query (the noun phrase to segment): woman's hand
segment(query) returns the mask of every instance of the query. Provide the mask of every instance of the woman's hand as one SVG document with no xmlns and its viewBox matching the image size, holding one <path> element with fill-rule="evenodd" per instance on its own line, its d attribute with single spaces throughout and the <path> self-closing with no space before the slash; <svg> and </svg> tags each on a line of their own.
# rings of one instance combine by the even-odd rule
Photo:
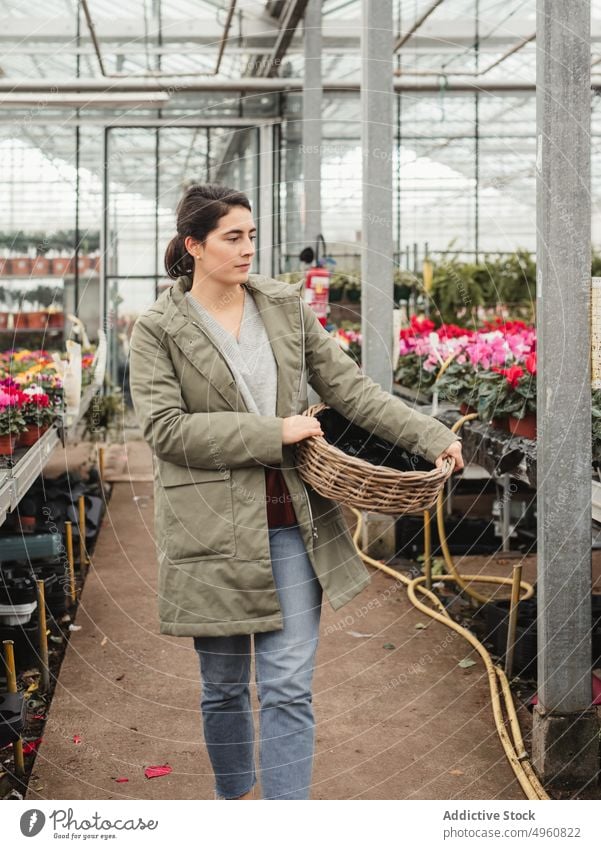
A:
<svg viewBox="0 0 601 849">
<path fill-rule="evenodd" d="M 323 435 L 323 431 L 317 418 L 303 415 L 294 415 L 283 419 L 282 438 L 282 443 L 285 445 L 296 443 L 308 437 Z"/>
<path fill-rule="evenodd" d="M 441 467 L 444 459 L 448 457 L 455 459 L 455 467 L 452 473 L 454 473 L 464 468 L 464 462 L 462 456 L 461 441 L 457 440 L 449 445 L 447 449 L 436 458 L 435 463 L 437 469 Z"/>
</svg>

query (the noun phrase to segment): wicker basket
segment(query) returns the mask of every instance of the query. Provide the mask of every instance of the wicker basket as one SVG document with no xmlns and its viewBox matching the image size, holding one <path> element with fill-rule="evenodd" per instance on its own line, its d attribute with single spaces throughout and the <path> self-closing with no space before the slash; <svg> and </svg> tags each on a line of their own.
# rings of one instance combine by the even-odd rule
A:
<svg viewBox="0 0 601 849">
<path fill-rule="evenodd" d="M 439 492 L 453 471 L 455 460 L 450 458 L 444 460 L 441 468 L 435 468 L 429 471 L 414 471 L 404 472 L 385 466 L 377 466 L 364 460 L 348 455 L 338 448 L 328 443 L 323 436 L 314 436 L 300 441 L 296 446 L 296 465 L 301 478 L 323 496 L 358 509 L 390 514 L 418 513 L 434 505 Z M 309 407 L 303 414 L 312 417 L 328 407 L 321 403 Z"/>
</svg>

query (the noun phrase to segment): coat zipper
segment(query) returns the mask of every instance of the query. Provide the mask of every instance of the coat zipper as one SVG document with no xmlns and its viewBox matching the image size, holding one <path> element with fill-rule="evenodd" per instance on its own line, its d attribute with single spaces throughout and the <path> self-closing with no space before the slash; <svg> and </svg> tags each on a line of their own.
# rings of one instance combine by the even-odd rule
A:
<svg viewBox="0 0 601 849">
<path fill-rule="evenodd" d="M 304 317 L 301 300 L 299 298 L 299 303 L 301 327 L 301 371 L 297 401 L 297 409 L 302 387 L 302 383 L 305 370 L 305 350 L 304 327 Z M 318 539 L 318 533 L 314 521 L 313 514 L 307 489 L 305 484 L 299 474 L 307 504 L 309 514 L 313 540 Z M 196 321 L 191 321 L 194 326 L 201 330 L 204 330 Z"/>
<path fill-rule="evenodd" d="M 305 370 L 305 332 L 303 306 L 302 300 L 299 298 L 300 321 L 301 329 L 301 370 L 297 400 L 296 409 L 298 409 L 298 405 L 300 398 Z M 306 498 L 312 531 L 313 540 L 318 539 L 318 533 L 314 522 L 312 510 L 308 493 L 305 483 L 299 475 Z"/>
</svg>

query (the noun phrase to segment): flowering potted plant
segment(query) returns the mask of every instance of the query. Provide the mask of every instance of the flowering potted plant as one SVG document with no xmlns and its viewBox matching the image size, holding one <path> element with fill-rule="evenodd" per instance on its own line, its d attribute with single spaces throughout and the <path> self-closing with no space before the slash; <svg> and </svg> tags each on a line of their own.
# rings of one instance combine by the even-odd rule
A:
<svg viewBox="0 0 601 849">
<path fill-rule="evenodd" d="M 82 355 L 82 389 L 92 383 L 93 375 L 94 353 L 86 353 Z"/>
<path fill-rule="evenodd" d="M 536 353 L 532 352 L 526 359 L 524 365 L 514 364 L 506 368 L 492 367 L 491 371 L 480 375 L 478 403 L 478 411 L 482 419 L 487 421 L 492 420 L 496 426 L 507 420 L 508 428 L 513 434 L 525 436 L 532 439 L 536 438 Z"/>
<path fill-rule="evenodd" d="M 50 402 L 49 396 L 44 392 L 40 386 L 33 385 L 22 391 L 22 412 L 27 428 L 22 434 L 19 442 L 20 446 L 28 447 L 34 444 L 52 424 L 56 413 Z"/>
<path fill-rule="evenodd" d="M 21 411 L 21 393 L 8 386 L 0 386 L 0 455 L 12 455 L 17 438 L 26 428 L 26 424 Z"/>
</svg>

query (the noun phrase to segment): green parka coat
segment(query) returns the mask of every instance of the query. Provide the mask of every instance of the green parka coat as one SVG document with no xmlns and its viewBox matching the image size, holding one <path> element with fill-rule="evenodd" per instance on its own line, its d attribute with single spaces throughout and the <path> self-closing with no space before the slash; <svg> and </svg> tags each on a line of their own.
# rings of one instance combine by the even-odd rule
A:
<svg viewBox="0 0 601 849">
<path fill-rule="evenodd" d="M 433 462 L 458 436 L 432 417 L 419 413 L 369 379 L 322 326 L 301 297 L 301 284 L 286 283 L 251 273 L 246 285 L 252 292 L 266 328 L 278 367 L 276 416 L 261 416 L 248 412 L 224 357 L 189 311 L 185 293 L 193 281 L 187 276 L 180 277 L 136 322 L 131 339 L 130 384 L 134 404 L 145 438 L 153 449 L 155 485 L 155 534 L 159 563 L 158 602 L 161 633 L 179 636 L 217 636 L 278 630 L 284 626 L 270 561 L 264 466 L 281 466 L 309 558 L 324 592 L 334 610 L 341 608 L 367 586 L 371 577 L 356 550 L 339 505 L 303 483 L 294 466 L 294 445 L 282 445 L 282 419 L 307 409 L 307 381 L 323 401 L 360 426 Z"/>
</svg>

